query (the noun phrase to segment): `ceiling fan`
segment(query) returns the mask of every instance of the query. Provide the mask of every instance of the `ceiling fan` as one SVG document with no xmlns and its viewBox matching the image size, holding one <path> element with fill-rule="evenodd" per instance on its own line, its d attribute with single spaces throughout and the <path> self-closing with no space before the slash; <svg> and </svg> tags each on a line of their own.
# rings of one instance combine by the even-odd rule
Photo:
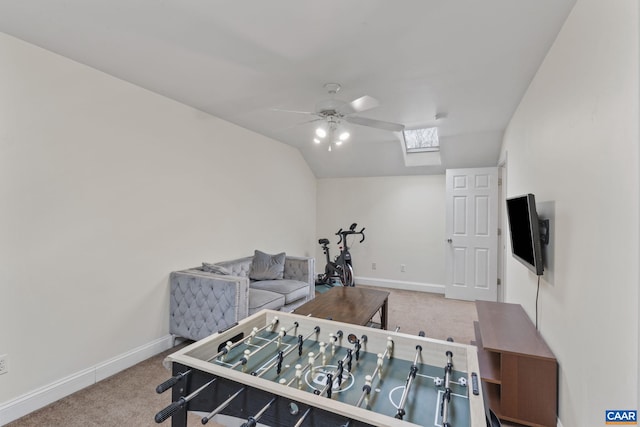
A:
<svg viewBox="0 0 640 427">
<path fill-rule="evenodd" d="M 378 100 L 370 96 L 366 95 L 349 102 L 338 99 L 334 96 L 341 90 L 341 85 L 337 83 L 325 83 L 324 88 L 329 92 L 330 98 L 321 101 L 316 104 L 314 112 L 285 110 L 275 109 L 275 111 L 279 111 L 302 114 L 314 115 L 316 118 L 300 124 L 315 122 L 324 122 L 315 130 L 315 135 L 314 142 L 320 143 L 327 138 L 329 139 L 329 152 L 334 145 L 339 145 L 350 137 L 349 132 L 343 127 L 342 121 L 362 126 L 370 127 L 395 132 L 400 132 L 404 130 L 404 125 L 361 117 L 354 114 L 363 112 L 377 107 L 379 104 Z"/>
</svg>

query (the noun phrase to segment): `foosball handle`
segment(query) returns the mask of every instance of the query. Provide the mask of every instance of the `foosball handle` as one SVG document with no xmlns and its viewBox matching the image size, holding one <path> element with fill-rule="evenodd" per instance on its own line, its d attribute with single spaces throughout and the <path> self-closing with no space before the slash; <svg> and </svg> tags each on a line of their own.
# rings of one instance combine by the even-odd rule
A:
<svg viewBox="0 0 640 427">
<path fill-rule="evenodd" d="M 156 391 L 159 395 L 172 387 L 184 376 L 187 374 L 185 373 L 181 373 L 177 375 L 172 377 L 156 387 Z"/>
<path fill-rule="evenodd" d="M 155 419 L 156 423 L 162 423 L 173 415 L 178 411 L 179 411 L 184 404 L 186 400 L 182 397 L 177 401 L 172 403 L 168 406 L 160 411 L 156 414 Z"/>
<path fill-rule="evenodd" d="M 254 427 L 257 425 L 257 421 L 253 417 L 249 417 L 246 423 L 242 424 L 243 427 Z"/>
</svg>

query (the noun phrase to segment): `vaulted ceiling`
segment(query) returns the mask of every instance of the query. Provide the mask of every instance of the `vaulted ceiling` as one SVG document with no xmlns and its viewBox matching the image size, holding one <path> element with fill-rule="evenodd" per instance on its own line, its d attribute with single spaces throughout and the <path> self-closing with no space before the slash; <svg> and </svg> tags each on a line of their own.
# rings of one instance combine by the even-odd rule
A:
<svg viewBox="0 0 640 427">
<path fill-rule="evenodd" d="M 520 100 L 576 0 L 326 0 L 319 2 L 296 0 L 257 0 L 213 1 L 191 0 L 3 0 L 0 4 L 0 27 L 1 31 L 299 149 L 317 177 L 380 176 L 441 173 L 447 168 L 489 166 L 497 164 L 502 135 Z M 377 99 L 379 106 L 354 114 L 358 117 L 401 124 L 408 128 L 438 126 L 441 142 L 441 164 L 434 166 L 406 166 L 398 133 L 346 122 L 352 138 L 329 153 L 326 144 L 313 144 L 314 115 L 277 110 L 316 111 L 316 103 L 331 98 L 323 84 L 341 83 L 341 90 L 333 97 L 348 102 L 366 95 Z"/>
</svg>

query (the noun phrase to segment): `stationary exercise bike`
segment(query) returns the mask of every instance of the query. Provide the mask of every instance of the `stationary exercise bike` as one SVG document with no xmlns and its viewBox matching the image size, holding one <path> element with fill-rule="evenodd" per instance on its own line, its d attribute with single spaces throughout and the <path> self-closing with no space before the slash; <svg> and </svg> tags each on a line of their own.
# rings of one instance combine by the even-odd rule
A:
<svg viewBox="0 0 640 427">
<path fill-rule="evenodd" d="M 347 231 L 340 228 L 336 235 L 340 236 L 338 243 L 340 246 L 340 252 L 334 261 L 331 261 L 330 251 L 328 246 L 330 242 L 325 238 L 319 239 L 318 243 L 321 245 L 326 258 L 325 274 L 319 274 L 317 284 L 323 284 L 329 286 L 354 286 L 352 260 L 347 240 L 347 236 L 357 234 L 362 236 L 360 243 L 365 240 L 364 227 L 359 231 L 355 231 L 357 224 L 353 222 Z"/>
</svg>

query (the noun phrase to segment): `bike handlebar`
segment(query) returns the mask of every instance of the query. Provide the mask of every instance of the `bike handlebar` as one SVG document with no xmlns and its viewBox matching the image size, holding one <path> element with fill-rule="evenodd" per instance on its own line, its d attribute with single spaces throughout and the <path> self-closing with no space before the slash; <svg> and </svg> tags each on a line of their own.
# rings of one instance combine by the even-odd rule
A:
<svg viewBox="0 0 640 427">
<path fill-rule="evenodd" d="M 364 232 L 365 228 L 364 227 L 359 231 L 354 231 L 358 224 L 354 223 L 350 226 L 349 230 L 344 230 L 340 228 L 336 235 L 340 236 L 340 238 L 338 242 L 338 244 L 342 243 L 344 239 L 346 245 L 346 236 L 349 235 L 358 234 L 362 236 L 360 243 L 364 242 L 365 238 Z"/>
</svg>

